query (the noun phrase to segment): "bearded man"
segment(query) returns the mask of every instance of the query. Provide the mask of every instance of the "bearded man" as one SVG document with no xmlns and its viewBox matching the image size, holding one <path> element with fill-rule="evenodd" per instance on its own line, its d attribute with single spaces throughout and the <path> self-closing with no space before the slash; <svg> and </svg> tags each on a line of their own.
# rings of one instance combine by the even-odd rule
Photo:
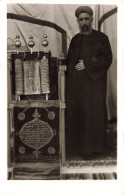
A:
<svg viewBox="0 0 124 195">
<path fill-rule="evenodd" d="M 80 33 L 76 34 L 72 39 L 69 47 L 67 59 L 66 88 L 66 145 L 67 157 L 69 154 L 74 155 L 79 155 L 83 157 L 86 157 L 92 154 L 99 154 L 105 150 L 106 142 L 107 115 L 106 102 L 107 73 L 107 71 L 112 62 L 112 54 L 110 44 L 107 36 L 103 33 L 97 31 L 92 28 L 93 15 L 93 11 L 90 7 L 86 6 L 82 6 L 76 9 L 75 14 L 80 29 Z"/>
</svg>

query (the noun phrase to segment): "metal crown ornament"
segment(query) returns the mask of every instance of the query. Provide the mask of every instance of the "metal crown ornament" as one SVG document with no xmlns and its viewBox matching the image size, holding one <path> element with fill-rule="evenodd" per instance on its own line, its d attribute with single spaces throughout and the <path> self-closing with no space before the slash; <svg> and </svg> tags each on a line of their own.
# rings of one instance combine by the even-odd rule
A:
<svg viewBox="0 0 124 195">
<path fill-rule="evenodd" d="M 17 55 L 19 52 L 19 48 L 21 45 L 21 43 L 19 39 L 21 37 L 18 35 L 16 35 L 16 40 L 15 45 L 17 48 Z"/>
<path fill-rule="evenodd" d="M 47 35 L 45 34 L 44 33 L 43 38 L 42 45 L 44 49 L 44 52 L 47 53 L 47 47 L 49 43 L 47 39 Z"/>
<path fill-rule="evenodd" d="M 33 36 L 31 35 L 30 34 L 29 39 L 28 45 L 31 51 L 31 55 L 33 51 L 33 48 L 35 44 L 33 40 Z"/>
</svg>

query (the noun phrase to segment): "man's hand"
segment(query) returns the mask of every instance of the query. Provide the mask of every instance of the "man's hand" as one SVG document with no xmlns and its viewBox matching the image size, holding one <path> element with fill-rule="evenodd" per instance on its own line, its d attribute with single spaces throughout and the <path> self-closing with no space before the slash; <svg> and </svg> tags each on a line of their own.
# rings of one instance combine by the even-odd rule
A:
<svg viewBox="0 0 124 195">
<path fill-rule="evenodd" d="M 85 69 L 85 67 L 83 61 L 79 62 L 77 65 L 76 63 L 75 69 L 77 70 L 81 70 Z"/>
</svg>

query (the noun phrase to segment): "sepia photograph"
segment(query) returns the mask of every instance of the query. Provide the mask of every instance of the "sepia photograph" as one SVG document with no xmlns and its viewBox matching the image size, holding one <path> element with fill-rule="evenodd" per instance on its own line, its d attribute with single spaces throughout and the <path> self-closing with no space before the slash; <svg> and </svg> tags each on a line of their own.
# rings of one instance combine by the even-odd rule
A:
<svg viewBox="0 0 124 195">
<path fill-rule="evenodd" d="M 14 4 L 8 3 L 7 8 L 7 107 L 7 180 L 117 180 L 117 100 L 117 21 L 118 7 L 114 4 L 30 4 Z"/>
</svg>

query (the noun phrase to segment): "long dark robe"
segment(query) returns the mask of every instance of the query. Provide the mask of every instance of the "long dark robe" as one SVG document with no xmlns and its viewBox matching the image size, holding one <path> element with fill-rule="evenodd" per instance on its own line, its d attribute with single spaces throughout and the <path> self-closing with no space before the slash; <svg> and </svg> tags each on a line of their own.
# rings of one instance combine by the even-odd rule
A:
<svg viewBox="0 0 124 195">
<path fill-rule="evenodd" d="M 110 44 L 107 36 L 103 33 L 93 30 L 91 34 L 87 36 L 79 34 L 75 35 L 72 39 L 70 45 L 67 58 L 66 86 L 66 147 L 67 155 L 70 154 L 81 153 L 79 154 L 89 155 L 95 152 L 100 152 L 104 151 L 106 143 L 106 133 L 107 119 L 106 98 L 107 76 L 107 71 L 111 64 L 112 60 L 112 54 Z M 79 59 L 83 59 L 85 69 L 81 70 L 75 70 L 75 66 L 79 61 Z"/>
</svg>

